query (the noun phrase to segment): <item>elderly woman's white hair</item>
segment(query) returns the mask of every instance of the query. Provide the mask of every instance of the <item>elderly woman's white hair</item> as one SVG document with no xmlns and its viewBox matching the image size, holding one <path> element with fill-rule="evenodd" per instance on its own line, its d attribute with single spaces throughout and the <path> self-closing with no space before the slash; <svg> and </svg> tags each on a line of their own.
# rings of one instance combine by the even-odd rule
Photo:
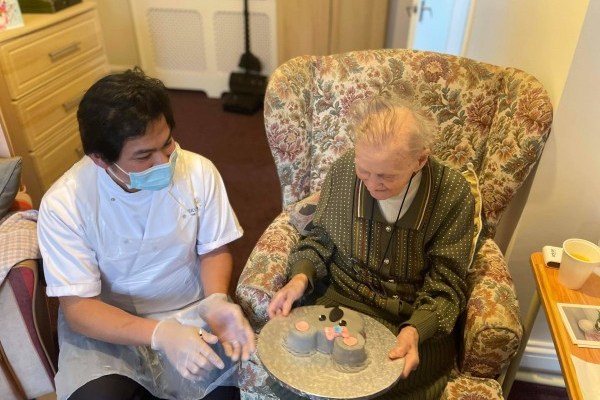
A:
<svg viewBox="0 0 600 400">
<path fill-rule="evenodd" d="M 415 130 L 410 132 L 410 136 L 405 138 L 406 149 L 410 154 L 417 155 L 425 149 L 430 149 L 434 140 L 437 128 L 435 122 L 421 110 L 407 100 L 391 95 L 379 95 L 356 101 L 352 105 L 349 116 L 351 120 L 351 135 L 355 144 L 360 143 L 383 146 L 392 143 L 399 138 L 398 134 L 408 115 L 414 119 Z"/>
</svg>

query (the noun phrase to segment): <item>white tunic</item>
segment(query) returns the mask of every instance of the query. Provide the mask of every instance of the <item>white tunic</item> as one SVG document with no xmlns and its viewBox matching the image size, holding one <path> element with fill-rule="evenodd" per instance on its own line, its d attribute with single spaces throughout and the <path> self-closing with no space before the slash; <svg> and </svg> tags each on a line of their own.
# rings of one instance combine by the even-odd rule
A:
<svg viewBox="0 0 600 400">
<path fill-rule="evenodd" d="M 106 302 L 134 314 L 156 318 L 177 317 L 181 320 L 199 326 L 205 325 L 194 310 L 203 296 L 199 273 L 199 257 L 240 237 L 243 232 L 231 207 L 220 175 L 212 163 L 202 156 L 179 149 L 178 157 L 171 186 L 162 190 L 127 193 L 88 157 L 84 157 L 60 178 L 44 196 L 39 213 L 38 232 L 46 279 L 48 296 L 100 297 Z M 207 375 L 205 383 L 184 380 L 168 363 L 147 347 L 114 345 L 87 338 L 70 330 L 59 314 L 59 337 L 60 341 L 59 370 L 56 379 L 58 399 L 66 398 L 76 389 L 90 380 L 112 373 L 122 374 L 138 381 L 156 396 L 163 398 L 191 399 L 200 398 L 204 390 L 224 372 Z M 234 366 L 230 364 L 224 371 L 231 371 Z"/>
</svg>

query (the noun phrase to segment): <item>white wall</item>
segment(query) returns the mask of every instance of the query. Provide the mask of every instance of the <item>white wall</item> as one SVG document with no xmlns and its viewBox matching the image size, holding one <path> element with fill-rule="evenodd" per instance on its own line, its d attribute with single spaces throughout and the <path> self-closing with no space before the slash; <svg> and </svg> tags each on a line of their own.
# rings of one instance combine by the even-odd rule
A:
<svg viewBox="0 0 600 400">
<path fill-rule="evenodd" d="M 567 6 L 564 0 L 501 0 L 477 0 L 475 7 L 466 56 L 495 64 L 519 68 L 536 76 L 544 85 L 556 107 L 561 96 L 570 66 L 589 0 L 571 0 Z"/>
<path fill-rule="evenodd" d="M 140 64 L 130 5 L 130 1 L 124 0 L 94 0 L 97 4 L 108 61 L 113 70 L 123 70 Z"/>
<path fill-rule="evenodd" d="M 576 236 L 596 241 L 600 238 L 600 180 L 591 175 L 600 169 L 600 160 L 596 154 L 600 148 L 600 138 L 596 116 L 600 110 L 600 102 L 596 94 L 600 92 L 600 53 L 597 45 L 600 34 L 600 2 L 584 0 L 570 1 L 567 8 L 562 0 L 515 0 L 497 1 L 479 0 L 476 6 L 468 49 L 465 55 L 479 60 L 522 69 L 536 76 L 547 89 L 554 106 L 554 121 L 552 131 L 533 179 L 528 182 L 517 201 L 525 206 L 519 220 L 514 220 L 518 213 L 508 213 L 502 221 L 505 231 L 498 234 L 510 240 L 506 253 L 519 296 L 523 318 L 535 289 L 529 262 L 529 255 L 546 244 L 560 245 L 565 238 Z M 559 374 L 560 372 L 543 312 L 539 312 L 521 367 Z"/>
<path fill-rule="evenodd" d="M 597 154 L 600 147 L 600 138 L 597 117 L 600 107 L 600 54 L 598 44 L 600 33 L 600 2 L 591 1 L 571 67 L 555 117 L 553 127 L 552 145 L 548 151 L 543 153 L 540 166 L 518 228 L 515 233 L 510 260 L 511 264 L 525 266 L 528 258 L 528 248 L 540 248 L 545 244 L 560 245 L 565 238 L 578 237 L 597 242 L 600 238 L 600 180 L 596 174 L 600 169 L 600 159 Z M 539 315 L 530 342 L 533 349 L 541 341 L 550 337 L 544 320 Z"/>
<path fill-rule="evenodd" d="M 385 46 L 387 48 L 406 48 L 408 40 L 410 23 L 410 15 L 406 10 L 412 6 L 413 0 L 389 0 L 387 28 Z"/>
</svg>

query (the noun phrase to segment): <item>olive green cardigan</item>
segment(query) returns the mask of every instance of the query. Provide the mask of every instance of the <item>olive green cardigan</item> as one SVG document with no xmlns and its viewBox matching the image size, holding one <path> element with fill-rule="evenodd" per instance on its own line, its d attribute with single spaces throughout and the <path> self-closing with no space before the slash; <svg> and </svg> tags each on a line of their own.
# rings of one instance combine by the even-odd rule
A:
<svg viewBox="0 0 600 400">
<path fill-rule="evenodd" d="M 375 317 L 396 334 L 402 326 L 410 324 L 416 327 L 419 333 L 421 363 L 419 369 L 429 369 L 419 374 L 413 372 L 410 386 L 426 386 L 449 372 L 454 360 L 456 344 L 453 332 L 458 317 L 465 310 L 467 286 L 466 275 L 471 260 L 473 242 L 475 203 L 468 184 L 460 173 L 441 164 L 431 157 L 423 167 L 421 181 L 415 198 L 395 227 L 384 219 L 375 200 L 355 174 L 354 151 L 350 150 L 333 164 L 325 180 L 313 222 L 314 228 L 291 252 L 288 263 L 290 276 L 304 272 L 309 278 L 309 287 L 304 303 L 341 304 Z M 431 398 L 427 395 L 414 398 Z M 384 256 L 389 241 L 389 249 Z"/>
</svg>

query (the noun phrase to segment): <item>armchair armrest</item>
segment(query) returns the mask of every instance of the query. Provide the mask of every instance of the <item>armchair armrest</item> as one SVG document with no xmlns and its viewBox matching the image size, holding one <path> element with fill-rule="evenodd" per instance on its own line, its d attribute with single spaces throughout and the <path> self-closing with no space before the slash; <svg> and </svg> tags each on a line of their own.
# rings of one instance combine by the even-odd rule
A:
<svg viewBox="0 0 600 400">
<path fill-rule="evenodd" d="M 236 299 L 245 312 L 253 328 L 258 331 L 265 325 L 268 320 L 267 308 L 274 293 L 286 284 L 287 276 L 287 263 L 288 255 L 292 247 L 298 242 L 300 235 L 295 227 L 290 224 L 290 215 L 288 211 L 283 211 L 267 228 L 259 239 L 250 256 L 240 276 L 236 290 Z"/>
<path fill-rule="evenodd" d="M 57 358 L 53 340 L 52 329 L 43 291 L 38 279 L 38 262 L 34 260 L 24 260 L 13 267 L 0 287 L 0 314 L 3 322 L 0 328 L 0 347 L 3 347 L 5 353 L 2 357 L 6 368 L 0 369 L 0 399 L 35 398 L 54 391 L 54 377 Z"/>
<path fill-rule="evenodd" d="M 465 319 L 464 328 L 463 348 L 459 358 L 459 369 L 463 374 L 476 377 L 489 378 L 496 378 L 508 364 L 517 351 L 523 335 L 523 328 L 519 312 L 519 307 L 515 289 L 505 258 L 495 242 L 491 239 L 486 239 L 483 243 L 475 258 L 473 267 L 467 278 L 470 292 Z"/>
</svg>

